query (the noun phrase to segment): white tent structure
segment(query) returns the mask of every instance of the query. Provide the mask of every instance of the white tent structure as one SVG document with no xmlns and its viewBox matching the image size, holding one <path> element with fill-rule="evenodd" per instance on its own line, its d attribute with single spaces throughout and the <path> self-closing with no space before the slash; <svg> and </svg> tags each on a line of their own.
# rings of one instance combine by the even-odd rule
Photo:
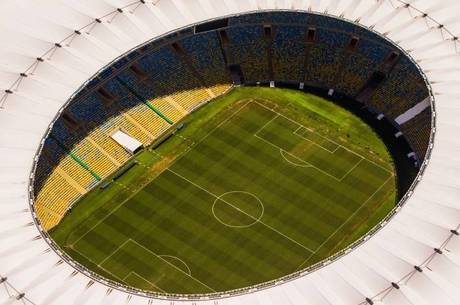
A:
<svg viewBox="0 0 460 305">
<path fill-rule="evenodd" d="M 111 137 L 113 139 L 119 144 L 132 154 L 133 154 L 144 145 L 140 142 L 136 139 L 130 136 L 124 132 L 120 130 L 119 130 L 112 134 Z"/>
<path fill-rule="evenodd" d="M 460 35 L 460 2 L 456 0 L 174 0 L 48 0 L 44 1 L 15 0 L 0 1 L 0 305 L 31 304 L 41 305 L 202 304 L 216 305 L 301 304 L 326 305 L 331 304 L 452 305 L 460 303 L 460 237 L 457 232 L 460 221 L 460 45 L 456 37 Z M 31 213 L 29 195 L 31 170 L 35 155 L 49 124 L 72 94 L 95 73 L 116 58 L 139 44 L 170 31 L 201 21 L 217 17 L 264 9 L 304 10 L 335 15 L 372 28 L 386 36 L 407 51 L 423 69 L 433 90 L 436 109 L 436 137 L 427 166 L 415 188 L 408 192 L 399 206 L 372 236 L 367 236 L 361 244 L 340 254 L 315 270 L 262 289 L 213 298 L 171 299 L 143 295 L 117 287 L 109 287 L 106 283 L 76 269 L 72 262 L 64 261 L 56 250 L 52 249 L 40 232 Z"/>
</svg>

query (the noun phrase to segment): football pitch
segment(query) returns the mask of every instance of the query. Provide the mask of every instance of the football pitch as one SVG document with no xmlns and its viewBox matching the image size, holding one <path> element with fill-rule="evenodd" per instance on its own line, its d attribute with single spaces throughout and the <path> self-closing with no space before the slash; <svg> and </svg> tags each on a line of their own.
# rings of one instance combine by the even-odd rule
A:
<svg viewBox="0 0 460 305">
<path fill-rule="evenodd" d="M 396 198 L 395 177 L 392 161 L 383 144 L 368 126 L 358 118 L 338 106 L 314 96 L 290 90 L 258 88 L 238 88 L 188 116 L 184 121 L 185 126 L 159 145 L 148 148 L 135 156 L 125 174 L 113 181 L 107 189 L 97 188 L 83 198 L 50 234 L 64 251 L 91 270 L 127 286 L 163 293 L 194 294 L 221 292 L 274 280 L 307 267 L 342 249 L 364 234 L 393 208 Z"/>
</svg>

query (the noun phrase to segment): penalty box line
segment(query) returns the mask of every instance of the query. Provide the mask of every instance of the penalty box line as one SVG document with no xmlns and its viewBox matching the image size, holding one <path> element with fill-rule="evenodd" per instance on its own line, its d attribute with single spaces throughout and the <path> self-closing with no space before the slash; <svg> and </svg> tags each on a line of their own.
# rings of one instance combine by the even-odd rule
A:
<svg viewBox="0 0 460 305">
<path fill-rule="evenodd" d="M 91 232 L 108 218 L 123 206 L 131 199 L 144 189 L 144 187 L 150 183 L 154 180 L 165 171 L 163 169 L 157 176 L 151 177 L 151 178 L 147 180 L 147 182 L 135 191 L 134 191 L 124 200 L 112 210 L 101 219 L 87 231 L 70 245 L 74 246 L 82 239 Z"/>
<path fill-rule="evenodd" d="M 189 274 L 166 260 L 162 257 L 146 247 L 135 240 L 131 238 L 128 238 L 127 240 L 116 249 L 101 262 L 102 263 L 97 264 L 98 267 L 108 272 L 120 280 L 121 280 L 119 277 L 117 277 L 103 267 L 102 264 L 105 262 L 124 247 L 127 243 L 131 242 L 137 245 L 159 259 L 172 267 L 182 273 L 214 292 L 216 292 L 213 288 L 209 287 L 209 286 L 198 279 L 192 276 L 191 273 Z M 148 282 L 164 292 L 164 290 L 149 281 L 146 282 Z M 125 279 L 129 276 L 130 272 L 125 278 Z M 133 272 L 137 274 L 139 276 L 136 272 L 132 271 L 131 273 Z M 95 262 L 91 260 L 94 264 Z M 122 281 L 124 282 L 124 279 Z"/>
<path fill-rule="evenodd" d="M 128 243 L 130 239 L 127 239 L 126 241 L 119 246 L 118 246 L 116 250 L 115 250 L 109 255 L 99 263 L 98 262 L 97 266 L 100 267 L 110 258 L 117 252 L 122 248 Z"/>
<path fill-rule="evenodd" d="M 253 102 L 256 103 L 260 106 L 265 108 L 278 115 L 273 119 L 280 116 L 296 125 L 299 125 L 297 129 L 293 131 L 293 135 L 294 134 L 308 141 L 322 149 L 330 153 L 332 153 L 336 152 L 338 148 L 342 147 L 342 148 L 347 149 L 342 145 L 340 144 L 335 141 L 328 138 L 316 132 L 312 131 L 307 127 L 300 123 L 273 109 L 266 106 L 256 101 Z M 303 128 L 332 143 L 338 147 L 333 150 L 330 150 L 324 147 L 313 140 L 306 138 L 302 135 L 298 133 L 300 129 L 302 129 Z M 351 153 L 358 154 L 348 149 Z M 264 125 L 260 130 L 262 130 L 266 126 Z"/>
<path fill-rule="evenodd" d="M 336 234 L 363 208 L 369 201 L 369 200 L 377 194 L 390 180 L 393 176 L 389 176 L 383 183 L 360 205 L 356 211 L 351 214 L 331 235 L 321 244 L 318 247 L 315 251 L 315 252 L 310 255 L 297 269 L 298 270 L 307 262 L 309 261 L 312 256 L 316 254 L 319 250 L 321 248 Z"/>
<path fill-rule="evenodd" d="M 220 123 L 208 133 L 199 141 L 193 144 L 188 146 L 186 151 L 173 161 L 168 167 L 170 167 L 185 156 L 199 144 L 216 130 L 223 125 L 228 122 L 244 108 L 249 104 L 255 102 L 251 99 L 248 99 L 242 106 L 237 109 L 227 118 Z M 141 187 L 129 196 L 117 206 L 108 214 L 99 221 L 70 245 L 74 246 L 84 237 L 92 231 L 110 216 L 114 213 L 144 188 L 145 187 Z M 163 173 L 167 169 L 164 169 L 156 176 L 148 180 L 148 183 L 144 185 L 146 185 L 151 182 Z M 164 160 L 164 157 L 155 151 L 153 150 L 151 151 Z"/>
<path fill-rule="evenodd" d="M 301 166 L 304 167 L 310 167 L 315 168 L 315 166 L 314 166 L 308 162 L 294 155 L 269 141 L 261 137 L 256 134 L 254 134 L 254 136 L 267 144 L 272 146 L 280 150 L 280 152 L 283 152 L 287 154 L 298 161 L 305 164 L 307 166 Z M 331 176 L 332 178 L 337 179 L 336 177 L 332 176 Z M 326 175 L 330 175 L 329 174 L 325 172 Z M 301 165 L 297 165 L 295 166 L 299 166 Z M 318 170 L 322 171 L 319 169 L 318 169 Z"/>
<path fill-rule="evenodd" d="M 296 123 L 300 126 L 292 133 L 294 134 L 305 140 L 310 142 L 315 145 L 329 153 L 333 154 L 341 147 L 335 143 L 331 141 L 327 138 L 317 133 L 312 131 L 308 128 L 298 123 Z M 320 144 L 317 143 L 313 140 L 307 138 L 302 134 L 299 133 L 299 130 L 301 130 L 304 129 L 332 143 L 336 146 L 334 150 L 331 150 L 324 147 Z"/>
<path fill-rule="evenodd" d="M 317 167 L 306 161 L 286 151 L 282 148 L 266 139 L 263 138 L 256 134 L 254 134 L 254 136 L 262 141 L 263 141 L 269 145 L 273 146 L 275 148 L 279 149 L 279 150 L 288 154 L 297 160 L 306 164 L 310 167 L 315 169 L 322 173 L 339 182 L 343 182 L 342 181 L 351 171 L 352 170 L 356 168 L 363 159 L 360 159 L 355 166 L 351 168 L 345 175 L 340 178 L 338 178 Z"/>
<path fill-rule="evenodd" d="M 119 281 L 128 285 L 125 281 L 114 274 L 108 270 L 101 266 L 100 266 L 89 257 L 77 249 L 76 248 L 72 248 L 72 250 L 78 253 L 89 261 L 95 265 L 99 268 L 113 276 L 115 278 L 119 280 Z"/>
<path fill-rule="evenodd" d="M 215 290 L 209 286 L 198 279 L 189 274 L 166 260 L 162 257 L 138 242 L 136 240 L 129 238 L 128 240 L 136 244 L 142 248 L 158 258 L 175 269 L 201 284 L 207 288 L 214 292 L 216 292 L 216 290 Z"/>
<path fill-rule="evenodd" d="M 71 245 L 74 246 L 84 237 L 92 231 L 113 214 L 126 203 L 137 194 L 144 189 L 144 187 L 150 183 L 163 173 L 167 168 L 165 168 L 157 175 L 148 179 L 146 183 L 135 191 L 123 201 L 118 205 L 109 213 L 106 215 L 87 231 L 72 243 Z M 185 151 L 168 166 L 169 168 L 185 156 L 206 138 L 214 132 L 218 128 L 229 121 L 238 113 L 249 104 L 254 101 L 251 99 L 249 99 L 230 116 L 223 121 L 214 128 L 199 141 L 195 143 L 190 144 Z M 165 159 L 162 155 L 155 151 L 151 150 L 155 155 L 162 159 Z M 175 135 L 184 139 L 185 138 L 179 135 Z M 147 167 L 141 163 L 140 163 L 143 167 Z"/>
<path fill-rule="evenodd" d="M 143 280 L 149 284 L 153 287 L 160 290 L 160 291 L 164 293 L 168 293 L 160 287 L 154 283 L 153 283 L 137 273 L 138 272 L 132 271 L 131 271 L 124 278 L 123 280 L 126 284 L 126 279 L 132 275 L 132 274 Z"/>
<path fill-rule="evenodd" d="M 276 115 L 263 125 L 254 135 L 257 138 L 287 154 L 299 161 L 308 165 L 303 167 L 311 167 L 332 178 L 339 182 L 342 182 L 361 162 L 366 158 L 359 156 L 360 158 L 343 176 L 339 178 L 321 169 L 307 161 L 300 158 L 288 152 L 283 148 L 260 136 L 257 134 L 277 118 L 281 116 L 288 119 L 281 114 L 280 114 L 256 102 L 254 102 L 269 110 L 276 114 Z M 310 140 L 305 138 L 300 135 L 296 134 L 296 131 L 300 128 L 306 128 L 306 127 L 294 121 L 289 119 L 292 122 L 300 126 L 292 133 L 325 150 L 330 153 L 333 154 L 332 152 L 324 148 L 320 145 Z M 338 146 L 337 150 L 340 147 Z"/>
<path fill-rule="evenodd" d="M 189 146 L 186 151 L 178 158 L 173 161 L 169 166 L 170 167 L 185 156 L 199 144 L 209 136 L 216 130 L 223 125 L 228 122 L 244 108 L 250 103 L 255 102 L 251 99 L 249 99 L 240 107 L 233 112 L 232 115 L 227 118 L 220 123 L 214 128 L 210 131 L 199 141 Z M 134 192 L 118 205 L 109 213 L 94 225 L 70 245 L 74 246 L 84 237 L 92 231 L 113 214 L 127 202 L 143 189 L 143 186 Z M 99 264 L 95 262 L 79 251 L 75 249 L 75 251 L 79 253 L 97 266 L 103 270 L 107 272 L 125 284 L 124 280 L 123 280 L 113 274 L 109 271 L 104 269 L 100 264 L 102 263 L 114 254 L 118 249 L 110 255 Z M 157 175 L 157 176 L 151 179 L 147 184 L 155 179 L 165 171 L 170 169 L 166 168 Z M 161 158 L 165 158 L 163 156 L 152 150 L 155 154 Z M 213 291 L 215 290 L 203 283 L 203 284 Z M 119 247 L 120 248 L 130 240 L 126 240 L 124 244 Z M 194 279 L 196 280 L 201 283 L 198 279 Z M 163 260 L 163 258 L 159 258 Z"/>
<path fill-rule="evenodd" d="M 198 141 L 193 143 L 193 145 L 189 146 L 189 148 L 186 152 L 182 154 L 171 163 L 168 167 L 169 168 L 186 156 L 187 154 L 195 148 L 219 128 L 230 121 L 242 110 L 249 104 L 255 102 L 251 99 L 247 99 L 249 100 L 243 100 L 241 101 L 245 101 L 243 105 L 237 109 L 228 117 L 221 122 L 215 127 L 210 130 L 205 136 Z M 162 158 L 164 158 L 164 157 L 155 152 L 156 154 Z"/>
<path fill-rule="evenodd" d="M 335 141 L 328 138 L 324 136 L 317 134 L 319 136 L 325 139 L 338 146 L 338 148 L 342 148 L 347 151 L 369 162 L 387 172 L 391 174 L 393 174 L 394 173 L 390 170 L 367 158 L 359 153 L 356 152 Z M 288 117 L 283 114 L 278 112 L 273 109 L 266 106 L 256 101 L 252 101 L 252 102 L 257 104 L 278 115 L 294 123 L 295 124 L 308 130 L 309 129 L 305 126 Z M 313 141 L 306 139 L 307 140 L 308 140 L 314 144 L 330 152 L 330 151 L 318 144 Z M 296 133 L 296 132 L 299 128 L 293 133 L 303 138 L 302 136 Z"/>
<path fill-rule="evenodd" d="M 314 254 L 314 250 L 311 249 L 307 247 L 295 240 L 269 225 L 263 222 L 255 217 L 244 211 L 232 204 L 216 195 L 205 188 L 195 183 L 187 178 L 176 172 L 170 169 L 166 169 L 170 172 L 205 192 L 219 200 L 220 200 L 236 210 L 244 214 L 255 221 L 256 222 L 260 223 L 271 230 L 275 232 L 306 250 Z"/>
</svg>

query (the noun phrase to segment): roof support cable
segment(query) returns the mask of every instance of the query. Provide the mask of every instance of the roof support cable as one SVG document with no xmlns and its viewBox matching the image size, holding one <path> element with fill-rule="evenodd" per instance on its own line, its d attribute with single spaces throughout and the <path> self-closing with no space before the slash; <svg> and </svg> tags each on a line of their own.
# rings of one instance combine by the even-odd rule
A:
<svg viewBox="0 0 460 305">
<path fill-rule="evenodd" d="M 437 27 L 438 30 L 439 28 L 441 36 L 443 40 L 447 40 L 446 39 L 444 32 L 444 26 L 443 24 L 439 24 Z"/>
<path fill-rule="evenodd" d="M 49 60 L 51 60 L 52 57 L 55 53 L 57 49 L 62 47 L 62 45 L 58 43 L 55 43 L 54 47 L 49 51 L 49 56 L 46 58 Z"/>
<path fill-rule="evenodd" d="M 25 293 L 20 293 L 16 296 L 16 300 L 20 300 L 25 297 Z"/>
<path fill-rule="evenodd" d="M 86 34 L 90 35 L 91 31 L 95 28 L 98 23 L 101 23 L 101 20 L 99 19 L 97 19 L 90 24 L 90 28 L 86 31 Z"/>
<path fill-rule="evenodd" d="M 457 53 L 459 53 L 458 46 L 459 40 L 460 39 L 456 36 L 452 38 L 452 39 L 454 43 L 455 51 Z"/>
<path fill-rule="evenodd" d="M 32 68 L 32 71 L 28 74 L 33 75 L 34 75 L 35 72 L 40 62 L 44 62 L 43 58 L 39 57 L 37 57 L 35 62 L 34 63 L 31 68 Z"/>
<path fill-rule="evenodd" d="M 129 11 L 130 14 L 134 14 L 134 13 L 141 5 L 145 4 L 145 1 L 144 0 L 140 0 L 142 1 L 138 1 L 140 2 L 136 4 L 134 8 Z"/>
<path fill-rule="evenodd" d="M 25 73 L 20 73 L 20 76 L 16 82 L 15 81 L 14 87 L 14 91 L 18 91 L 19 87 L 23 80 L 23 79 L 27 77 L 27 74 Z"/>
<path fill-rule="evenodd" d="M 71 44 L 78 35 L 81 35 L 81 32 L 79 30 L 75 30 L 73 34 L 68 38 L 70 38 L 69 42 L 66 43 L 66 46 L 69 47 L 70 47 Z"/>
<path fill-rule="evenodd" d="M 418 17 L 423 18 L 427 27 L 430 28 L 429 20 L 428 15 L 427 13 L 424 13 L 420 16 Z"/>
<path fill-rule="evenodd" d="M 5 92 L 1 98 L 0 101 L 0 109 L 4 109 L 4 105 L 7 99 L 9 94 Z"/>
<path fill-rule="evenodd" d="M 123 10 L 119 8 L 117 10 L 112 13 L 112 17 L 106 22 L 109 24 L 113 22 L 113 21 L 118 15 L 123 13 Z"/>
</svg>

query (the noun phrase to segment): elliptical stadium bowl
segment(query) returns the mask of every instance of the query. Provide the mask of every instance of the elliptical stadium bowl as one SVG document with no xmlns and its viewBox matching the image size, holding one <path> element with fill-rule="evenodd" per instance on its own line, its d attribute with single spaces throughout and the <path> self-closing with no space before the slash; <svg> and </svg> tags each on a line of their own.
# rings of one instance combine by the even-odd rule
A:
<svg viewBox="0 0 460 305">
<path fill-rule="evenodd" d="M 390 1 L 364 4 L 356 7 L 348 1 L 333 3 L 298 4 L 299 8 L 336 15 L 349 20 L 355 20 L 385 35 L 398 44 L 403 58 L 407 49 L 418 64 L 417 71 L 424 72 L 427 78 L 420 81 L 410 81 L 407 85 L 430 84 L 436 94 L 429 93 L 416 103 L 428 98 L 428 112 L 419 123 L 422 132 L 405 132 L 421 169 L 414 184 L 408 190 L 390 217 L 353 247 L 322 263 L 321 267 L 269 285 L 227 294 L 203 297 L 225 298 L 218 302 L 252 302 L 270 297 L 279 299 L 279 292 L 293 302 L 334 303 L 339 299 L 348 304 L 372 303 L 376 302 L 405 304 L 417 303 L 418 298 L 449 305 L 455 298 L 456 260 L 458 215 L 455 206 L 455 162 L 450 154 L 444 151 L 455 145 L 449 137 L 454 129 L 449 119 L 454 117 L 456 107 L 449 101 L 455 94 L 455 85 L 444 80 L 455 81 L 456 53 L 456 36 L 447 30 L 447 23 L 438 22 L 423 10 L 423 5 L 419 8 L 399 2 L 394 6 Z M 128 50 L 143 40 L 124 38 L 131 41 L 114 48 L 123 36 L 119 31 L 128 21 L 137 27 L 123 27 L 133 34 L 135 29 L 144 28 L 132 18 L 142 20 L 147 12 L 159 16 L 157 21 L 173 30 L 181 27 L 167 22 L 174 15 L 186 25 L 199 13 L 184 2 L 177 6 L 166 0 L 157 3 L 134 3 L 107 14 L 85 27 L 80 27 L 64 40 L 59 40 L 49 51 L 43 52 L 17 80 L 9 70 L 2 75 L 2 83 L 12 80 L 2 99 L 3 112 L 4 136 L 4 181 L 5 215 L 12 215 L 3 219 L 5 253 L 1 259 L 2 282 L 5 286 L 5 300 L 35 304 L 55 302 L 68 302 L 73 298 L 86 302 L 106 304 L 108 298 L 118 299 L 129 293 L 131 302 L 142 304 L 147 302 L 143 294 L 100 280 L 76 266 L 72 261 L 61 261 L 59 249 L 49 252 L 46 232 L 40 227 L 40 236 L 25 209 L 34 209 L 33 200 L 19 208 L 21 200 L 28 191 L 21 182 L 23 164 L 30 164 L 32 150 L 20 145 L 27 138 L 27 145 L 34 147 L 43 134 L 38 135 L 38 128 L 44 130 L 51 119 L 82 80 L 87 79 L 89 70 L 94 71 L 113 59 L 120 50 Z M 424 134 L 423 129 L 434 120 L 434 98 L 443 100 L 445 108 L 437 109 L 437 116 L 444 111 L 445 144 L 440 142 L 439 160 L 433 167 L 432 136 L 434 125 Z M 210 16 L 195 21 L 252 10 L 250 6 L 236 2 L 220 7 L 228 9 L 227 14 L 217 13 L 212 6 L 204 5 Z M 392 107 L 386 112 L 376 107 L 371 107 L 395 120 L 411 107 L 400 109 Z M 89 52 L 91 43 L 104 50 L 113 50 L 108 54 L 93 54 L 97 60 L 82 54 L 85 50 Z M 85 8 L 90 11 L 111 12 L 103 3 L 93 3 Z M 56 31 L 52 31 L 51 23 L 42 26 L 54 36 L 65 27 L 56 16 Z M 46 43 L 31 39 L 23 41 L 44 51 Z M 250 76 L 236 67 L 235 75 L 240 75 L 240 81 L 251 82 Z M 18 67 L 26 62 L 27 54 L 14 57 Z M 284 4 L 272 3 L 262 8 L 281 9 Z M 64 71 L 73 71 L 73 66 L 77 72 L 66 79 L 61 77 Z M 268 77 L 259 81 L 265 82 L 276 81 L 270 78 L 277 70 L 267 72 Z M 50 5 L 49 10 L 74 11 Z M 30 273 L 40 275 L 35 281 L 30 282 Z M 19 6 L 12 5 L 6 9 L 19 12 Z M 5 37 L 14 42 L 11 32 L 5 31 Z M 418 39 L 419 31 L 426 34 L 423 42 Z M 76 64 L 86 61 L 91 64 L 86 67 Z M 314 81 L 297 82 L 312 86 Z M 440 282 L 446 284 L 448 288 L 439 289 Z M 391 18 L 394 8 L 398 21 Z M 6 18 L 4 22 L 14 24 L 14 20 Z M 31 107 L 30 101 L 36 101 L 38 106 Z M 66 289 L 58 289 L 61 281 Z M 4 53 L 16 47 L 6 47 Z M 117 37 L 107 35 L 111 30 Z M 106 70 L 96 73 L 98 78 Z M 367 278 L 365 285 L 359 278 Z M 40 285 L 46 285 L 47 289 L 39 289 Z M 85 86 L 94 85 L 94 79 Z M 334 87 L 325 83 L 324 88 Z M 437 139 L 441 131 L 437 128 Z M 434 41 L 427 45 L 427 39 Z"/>
</svg>

